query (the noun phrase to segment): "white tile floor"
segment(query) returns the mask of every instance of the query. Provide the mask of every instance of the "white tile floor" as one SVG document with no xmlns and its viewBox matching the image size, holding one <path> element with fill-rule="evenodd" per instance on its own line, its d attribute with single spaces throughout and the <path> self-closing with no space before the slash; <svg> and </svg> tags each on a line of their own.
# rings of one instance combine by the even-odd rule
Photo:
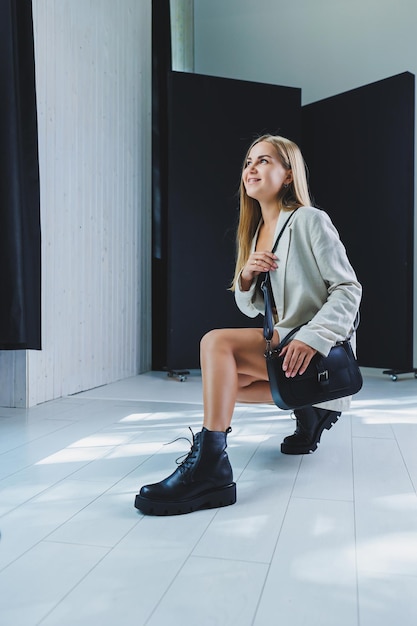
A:
<svg viewBox="0 0 417 626">
<path fill-rule="evenodd" d="M 201 421 L 201 379 L 196 371 L 183 384 L 160 373 L 151 373 L 26 410 L 0 409 L 0 625 L 5 626 L 145 626 L 188 625 L 193 626 L 269 626 L 279 624 L 286 626 L 415 626 L 417 619 L 417 379 L 405 374 L 396 383 L 377 371 L 366 374 L 364 387 L 334 428 L 323 435 L 321 447 L 310 456 L 284 456 L 279 451 L 280 441 L 295 428 L 289 414 L 267 405 L 237 407 L 228 449 L 238 487 L 238 502 L 233 506 L 174 517 L 143 517 L 132 505 L 140 485 L 163 478 L 174 469 L 175 459 L 189 448 L 183 440 L 166 447 L 164 443 L 189 434 L 188 425 L 198 431 Z"/>
</svg>

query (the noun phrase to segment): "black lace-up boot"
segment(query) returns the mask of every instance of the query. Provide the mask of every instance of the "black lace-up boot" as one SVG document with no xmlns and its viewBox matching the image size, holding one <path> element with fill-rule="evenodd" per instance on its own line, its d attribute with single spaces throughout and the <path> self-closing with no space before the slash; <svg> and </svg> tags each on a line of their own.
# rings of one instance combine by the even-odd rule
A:
<svg viewBox="0 0 417 626">
<path fill-rule="evenodd" d="M 320 441 L 321 435 L 324 429 L 329 430 L 337 421 L 341 414 L 340 412 L 332 411 L 312 406 L 295 410 L 294 414 L 296 418 L 296 429 L 293 435 L 285 437 L 281 445 L 281 452 L 285 454 L 296 455 L 303 454 L 307 454 L 316 450 Z"/>
<path fill-rule="evenodd" d="M 233 474 L 226 450 L 226 437 L 231 429 L 225 432 L 209 431 L 204 427 L 200 433 L 193 434 L 193 441 L 191 449 L 186 458 L 170 476 L 158 483 L 143 486 L 135 500 L 135 507 L 145 514 L 152 515 L 171 515 L 187 513 L 200 509 L 221 507 L 236 503 L 236 485 L 233 481 Z"/>
</svg>

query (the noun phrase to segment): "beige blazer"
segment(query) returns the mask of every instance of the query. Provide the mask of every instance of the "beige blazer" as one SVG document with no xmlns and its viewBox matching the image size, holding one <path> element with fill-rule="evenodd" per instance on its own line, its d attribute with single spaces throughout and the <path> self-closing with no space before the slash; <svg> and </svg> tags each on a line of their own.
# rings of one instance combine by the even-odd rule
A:
<svg viewBox="0 0 417 626">
<path fill-rule="evenodd" d="M 301 207 L 295 211 L 284 231 L 276 250 L 278 269 L 270 273 L 272 288 L 277 310 L 277 322 L 275 326 L 281 340 L 296 326 L 306 323 L 294 337 L 315 348 L 319 352 L 326 356 L 335 343 L 346 338 L 352 331 L 355 318 L 361 301 L 362 289 L 356 277 L 338 233 L 327 214 L 322 210 L 311 207 Z M 249 317 L 255 317 L 260 313 L 264 314 L 264 305 L 262 293 L 256 287 L 256 280 L 248 291 L 242 291 L 239 280 L 235 292 L 236 303 L 240 310 Z M 338 411 L 346 410 L 350 405 L 350 397 L 322 404 L 317 406 Z M 290 213 L 282 210 L 276 225 L 275 239 Z M 259 226 L 252 242 L 252 252 L 255 249 Z M 355 349 L 355 338 L 353 334 L 352 343 Z"/>
</svg>

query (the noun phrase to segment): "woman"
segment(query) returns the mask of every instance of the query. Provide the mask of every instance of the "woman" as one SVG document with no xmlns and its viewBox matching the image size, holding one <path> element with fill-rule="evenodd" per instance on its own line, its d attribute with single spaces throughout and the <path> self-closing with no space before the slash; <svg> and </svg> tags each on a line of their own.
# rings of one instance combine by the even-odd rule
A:
<svg viewBox="0 0 417 626">
<path fill-rule="evenodd" d="M 298 145 L 280 136 L 263 135 L 250 146 L 243 166 L 240 194 L 240 217 L 237 236 L 238 251 L 235 275 L 232 287 L 238 308 L 250 318 L 264 312 L 263 296 L 258 286 L 258 276 L 269 270 L 276 309 L 276 321 L 272 345 L 277 345 L 293 328 L 307 322 L 284 349 L 283 368 L 288 378 L 304 372 L 313 356 L 318 352 L 326 356 L 336 342 L 344 339 L 352 332 L 361 297 L 361 289 L 337 232 L 326 213 L 311 206 L 304 162 Z M 202 430 L 193 436 L 191 451 L 175 472 L 159 483 L 144 486 L 136 497 L 135 506 L 144 513 L 157 515 L 185 513 L 198 509 L 224 506 L 236 502 L 236 489 L 226 449 L 235 402 L 272 403 L 264 353 L 265 343 L 262 329 L 258 328 L 212 330 L 201 340 L 201 366 L 203 386 L 204 418 Z M 281 451 L 287 454 L 304 454 L 315 451 L 324 428 L 329 429 L 337 420 L 343 410 L 349 407 L 350 397 L 295 411 L 296 432 L 283 440 Z M 290 215 L 275 254 L 271 253 L 277 235 Z"/>
</svg>

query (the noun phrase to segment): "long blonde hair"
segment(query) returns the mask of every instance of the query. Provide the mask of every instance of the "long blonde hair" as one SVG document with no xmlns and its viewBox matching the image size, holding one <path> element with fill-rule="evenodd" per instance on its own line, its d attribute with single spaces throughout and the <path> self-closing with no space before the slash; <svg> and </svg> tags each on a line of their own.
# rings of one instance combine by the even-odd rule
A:
<svg viewBox="0 0 417 626">
<path fill-rule="evenodd" d="M 274 147 L 285 170 L 292 171 L 292 181 L 287 188 L 282 187 L 277 198 L 281 210 L 290 211 L 302 206 L 311 206 L 311 201 L 307 181 L 306 166 L 299 147 L 292 141 L 283 137 L 266 134 L 256 139 L 249 148 L 246 154 L 242 170 L 246 167 L 247 158 L 253 147 L 257 144 L 264 141 L 269 143 Z M 237 247 L 237 256 L 234 279 L 230 290 L 234 291 L 239 274 L 249 258 L 252 241 L 261 218 L 261 209 L 258 201 L 248 196 L 241 178 L 240 187 L 240 213 L 236 239 Z"/>
</svg>

